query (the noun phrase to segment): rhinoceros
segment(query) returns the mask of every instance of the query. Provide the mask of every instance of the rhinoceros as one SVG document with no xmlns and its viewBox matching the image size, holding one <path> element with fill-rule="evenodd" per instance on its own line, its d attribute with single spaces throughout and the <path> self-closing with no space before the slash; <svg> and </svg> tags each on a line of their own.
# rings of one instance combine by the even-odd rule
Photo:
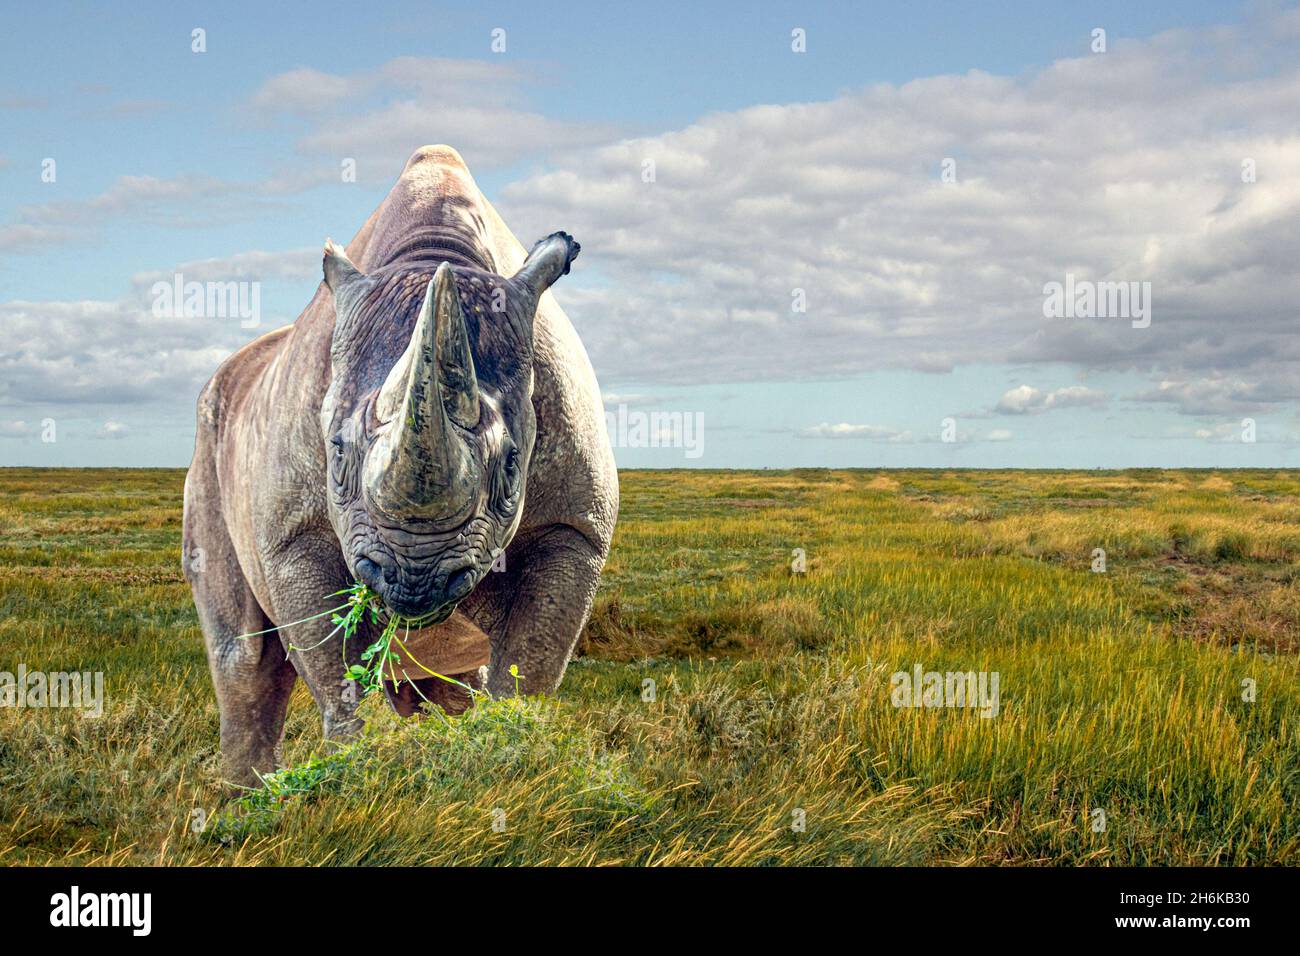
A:
<svg viewBox="0 0 1300 956">
<path fill-rule="evenodd" d="M 361 581 L 407 626 L 433 628 L 453 615 L 487 637 L 488 669 L 459 675 L 496 696 L 555 691 L 587 619 L 609 548 L 618 509 L 617 478 L 596 377 L 582 343 L 548 288 L 569 270 L 581 247 L 565 232 L 552 233 L 526 252 L 481 192 L 455 149 L 433 145 L 414 152 L 392 190 L 345 249 L 325 241 L 322 284 L 297 320 L 244 346 L 223 363 L 199 395 L 195 454 L 185 482 L 183 547 L 219 707 L 223 778 L 243 786 L 278 766 L 287 705 L 296 677 L 303 677 L 318 706 L 327 740 L 347 740 L 361 729 L 354 686 L 343 676 L 368 642 L 353 640 L 344 649 L 329 617 L 309 619 L 341 600 L 330 595 Z"/>
</svg>

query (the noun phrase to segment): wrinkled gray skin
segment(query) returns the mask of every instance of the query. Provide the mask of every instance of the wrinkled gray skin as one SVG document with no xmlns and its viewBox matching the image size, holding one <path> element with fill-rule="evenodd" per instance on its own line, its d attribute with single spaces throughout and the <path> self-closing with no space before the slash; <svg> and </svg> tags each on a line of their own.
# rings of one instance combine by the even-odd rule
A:
<svg viewBox="0 0 1300 956">
<path fill-rule="evenodd" d="M 296 676 L 304 678 L 321 711 L 326 738 L 347 739 L 361 728 L 343 676 L 371 635 L 343 647 L 326 618 L 243 639 L 236 637 L 305 618 L 339 602 L 327 596 L 361 579 L 378 591 L 392 612 L 424 624 L 443 620 L 456 606 L 491 637 L 487 688 L 496 696 L 517 692 L 508 666 L 518 664 L 522 693 L 552 692 L 559 684 L 586 619 L 609 546 L 618 507 L 617 479 L 595 376 L 576 332 L 546 289 L 567 271 L 579 247 L 563 232 L 546 237 L 528 255 L 480 192 L 457 152 L 441 145 L 416 151 L 393 190 L 345 250 L 326 243 L 325 281 L 295 323 L 253 341 L 227 360 L 200 394 L 195 456 L 184 487 L 185 572 L 193 588 L 220 710 L 224 779 L 248 785 L 277 766 L 287 705 Z M 488 572 L 497 549 L 505 549 L 505 572 Z"/>
</svg>

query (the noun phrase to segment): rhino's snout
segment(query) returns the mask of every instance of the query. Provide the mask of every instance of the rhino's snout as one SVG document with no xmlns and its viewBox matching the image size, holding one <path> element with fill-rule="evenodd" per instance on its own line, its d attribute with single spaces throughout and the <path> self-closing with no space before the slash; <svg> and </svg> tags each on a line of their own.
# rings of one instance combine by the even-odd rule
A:
<svg viewBox="0 0 1300 956">
<path fill-rule="evenodd" d="M 359 557 L 355 563 L 355 572 L 358 579 L 378 595 L 390 611 L 408 619 L 435 622 L 446 618 L 460 601 L 467 597 L 478 582 L 478 573 L 473 565 L 451 572 L 442 588 L 426 588 L 431 582 L 426 579 L 423 587 L 411 588 L 396 566 L 387 561 L 376 560 L 376 556 Z"/>
</svg>

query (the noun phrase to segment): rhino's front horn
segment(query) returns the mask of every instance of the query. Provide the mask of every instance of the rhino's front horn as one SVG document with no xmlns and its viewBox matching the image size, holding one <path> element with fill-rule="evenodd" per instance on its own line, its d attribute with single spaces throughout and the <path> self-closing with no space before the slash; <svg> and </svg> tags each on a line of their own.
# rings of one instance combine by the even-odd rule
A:
<svg viewBox="0 0 1300 956">
<path fill-rule="evenodd" d="M 443 262 L 429 284 L 410 344 L 390 373 L 377 400 L 377 416 L 388 425 L 378 434 L 366 458 L 364 481 L 367 494 L 378 510 L 398 518 L 453 519 L 471 508 L 478 483 L 477 468 L 460 428 L 470 429 L 479 422 L 479 393 L 469 341 L 452 268 Z"/>
</svg>

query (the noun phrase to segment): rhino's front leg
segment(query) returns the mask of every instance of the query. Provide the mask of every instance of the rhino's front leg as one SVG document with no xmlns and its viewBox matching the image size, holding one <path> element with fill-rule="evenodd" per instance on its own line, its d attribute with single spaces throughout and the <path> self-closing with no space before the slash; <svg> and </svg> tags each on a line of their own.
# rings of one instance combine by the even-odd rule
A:
<svg viewBox="0 0 1300 956">
<path fill-rule="evenodd" d="M 202 522 L 189 522 L 186 529 L 186 554 L 193 554 L 197 548 L 211 549 L 201 572 L 187 565 L 206 645 L 209 666 L 219 706 L 223 781 L 230 787 L 258 786 L 262 775 L 278 769 L 286 712 L 296 676 L 294 669 L 285 659 L 272 633 L 258 633 L 272 626 L 241 575 L 233 555 L 214 535 L 198 536 L 193 529 Z"/>
<path fill-rule="evenodd" d="M 556 525 L 528 538 L 520 548 L 510 550 L 507 561 L 514 562 L 495 589 L 502 606 L 489 631 L 492 641 L 487 690 L 494 696 L 514 696 L 517 682 L 508 669 L 515 664 L 521 676 L 518 682 L 518 693 L 552 693 L 558 688 L 573 650 L 590 611 L 605 557 L 581 534 L 570 526 Z"/>
<path fill-rule="evenodd" d="M 209 433 L 200 430 L 195 457 L 186 480 L 183 532 L 184 571 L 191 585 L 206 646 L 209 667 L 219 708 L 223 782 L 233 788 L 259 785 L 261 775 L 277 770 L 287 710 L 296 675 L 269 630 L 271 623 L 244 576 L 215 493 L 216 484 Z"/>
<path fill-rule="evenodd" d="M 370 638 L 368 628 L 362 628 L 345 649 L 343 637 L 329 615 L 281 628 L 278 633 L 287 654 L 299 676 L 305 681 L 321 714 L 324 738 L 335 741 L 347 741 L 362 730 L 363 721 L 355 715 L 360 693 L 343 677 L 350 664 L 357 663 Z M 282 622 L 300 621 L 344 603 L 346 598 L 334 593 L 347 586 L 349 576 L 336 545 L 306 542 L 276 562 L 273 584 L 277 617 Z"/>
</svg>

